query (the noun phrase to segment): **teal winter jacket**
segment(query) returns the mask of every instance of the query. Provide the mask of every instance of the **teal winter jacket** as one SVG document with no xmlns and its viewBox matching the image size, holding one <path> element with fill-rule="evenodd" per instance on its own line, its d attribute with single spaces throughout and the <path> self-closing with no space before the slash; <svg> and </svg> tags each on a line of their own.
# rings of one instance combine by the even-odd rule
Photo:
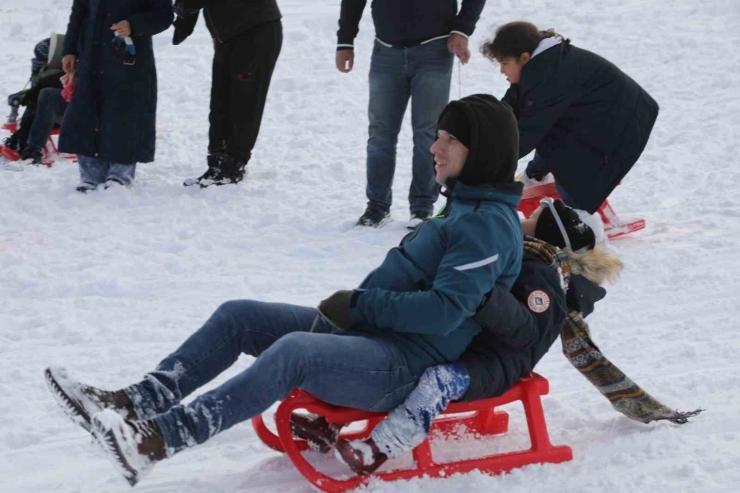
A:
<svg viewBox="0 0 740 493">
<path fill-rule="evenodd" d="M 423 223 L 403 239 L 400 245 L 390 250 L 382 264 L 368 275 L 352 297 L 351 315 L 355 322 L 352 330 L 390 339 L 401 348 L 412 371 L 418 376 L 428 367 L 457 360 L 475 335 L 481 331 L 480 326 L 471 318 L 496 283 L 510 290 L 519 273 L 522 259 L 521 228 L 516 209 L 521 196 L 521 184 L 513 183 L 491 188 L 476 188 L 458 182 L 453 189 L 451 200 L 443 217 L 436 217 Z"/>
</svg>

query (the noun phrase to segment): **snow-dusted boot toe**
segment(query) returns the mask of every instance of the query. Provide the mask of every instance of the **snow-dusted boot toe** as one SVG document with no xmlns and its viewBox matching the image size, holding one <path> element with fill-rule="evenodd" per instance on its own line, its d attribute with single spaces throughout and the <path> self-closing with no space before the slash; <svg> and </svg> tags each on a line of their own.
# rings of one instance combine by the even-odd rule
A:
<svg viewBox="0 0 740 493">
<path fill-rule="evenodd" d="M 49 367 L 44 372 L 45 380 L 53 396 L 64 412 L 73 422 L 89 432 L 91 431 L 91 416 L 105 409 L 112 409 L 128 419 L 136 419 L 136 414 L 133 404 L 125 392 L 121 391 L 106 391 L 82 384 L 72 379 L 66 369 L 58 367 Z"/>
<path fill-rule="evenodd" d="M 167 457 L 166 446 L 161 430 L 154 420 L 135 421 L 127 420 L 112 410 L 104 410 L 92 418 L 93 435 L 110 461 L 127 481 L 132 486 L 136 485 L 145 474 L 158 462 Z"/>
<path fill-rule="evenodd" d="M 338 437 L 343 425 L 332 423 L 328 423 L 325 418 L 312 414 L 300 414 L 292 413 L 290 423 L 291 431 L 294 438 L 305 440 L 311 449 L 324 453 L 328 453 L 337 441 Z"/>
<path fill-rule="evenodd" d="M 381 452 L 373 440 L 370 438 L 364 441 L 354 440 L 356 441 L 339 440 L 335 446 L 335 457 L 344 463 L 358 475 L 366 475 L 374 473 L 378 468 L 388 460 L 388 456 Z"/>
</svg>

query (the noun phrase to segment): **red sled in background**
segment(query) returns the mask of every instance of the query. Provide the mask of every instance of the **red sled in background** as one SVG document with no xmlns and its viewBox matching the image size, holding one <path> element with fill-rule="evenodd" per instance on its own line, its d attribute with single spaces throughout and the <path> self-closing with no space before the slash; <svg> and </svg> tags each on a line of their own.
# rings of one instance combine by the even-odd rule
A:
<svg viewBox="0 0 740 493">
<path fill-rule="evenodd" d="M 41 164 L 48 167 L 51 167 L 56 159 L 68 159 L 76 162 L 77 159 L 75 154 L 60 153 L 53 138 L 59 135 L 59 127 L 56 127 L 51 130 L 50 136 L 44 149 L 44 157 Z M 19 153 L 13 150 L 0 145 L 0 154 L 9 161 L 18 161 L 20 157 Z M 12 133 L 17 132 L 17 122 L 3 124 L 2 128 Z"/>
<path fill-rule="evenodd" d="M 506 412 L 496 411 L 496 407 L 517 401 L 522 402 L 526 418 L 530 441 L 530 448 L 522 451 L 494 454 L 481 457 L 437 463 L 433 458 L 429 438 L 413 450 L 414 467 L 380 472 L 365 476 L 354 476 L 338 479 L 318 471 L 300 452 L 308 448 L 307 442 L 292 438 L 290 419 L 294 411 L 300 409 L 322 416 L 330 423 L 346 424 L 361 421 L 368 421 L 364 429 L 342 433 L 341 438 L 351 440 L 367 438 L 378 423 L 384 419 L 387 413 L 364 411 L 326 404 L 303 390 L 296 390 L 280 404 L 275 416 L 277 435 L 266 427 L 261 415 L 252 419 L 253 426 L 260 439 L 272 449 L 285 453 L 303 476 L 317 488 L 330 493 L 341 493 L 358 487 L 375 478 L 385 481 L 404 480 L 423 476 L 434 477 L 445 477 L 457 473 L 465 473 L 475 470 L 490 474 L 500 474 L 525 465 L 543 463 L 559 463 L 572 460 L 573 455 L 570 446 L 552 446 L 548 433 L 540 396 L 549 393 L 549 382 L 535 372 L 522 379 L 502 396 L 470 402 L 458 402 L 450 404 L 440 417 L 433 422 L 430 437 L 451 435 L 463 428 L 466 435 L 479 436 L 501 435 L 508 431 L 509 417 Z"/>
<path fill-rule="evenodd" d="M 629 222 L 622 222 L 606 200 L 596 212 L 601 216 L 604 226 L 605 233 L 609 239 L 614 239 L 627 235 L 645 228 L 646 224 L 645 219 L 639 219 Z M 550 197 L 556 199 L 561 199 L 554 182 L 544 184 L 531 187 L 524 189 L 518 210 L 528 217 L 540 206 L 540 200 L 545 197 Z"/>
</svg>

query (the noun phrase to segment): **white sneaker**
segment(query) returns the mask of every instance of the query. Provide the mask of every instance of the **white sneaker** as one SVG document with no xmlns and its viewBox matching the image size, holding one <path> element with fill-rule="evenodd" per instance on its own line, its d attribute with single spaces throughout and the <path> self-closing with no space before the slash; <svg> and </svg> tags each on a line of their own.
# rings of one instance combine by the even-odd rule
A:
<svg viewBox="0 0 740 493">
<path fill-rule="evenodd" d="M 424 212 L 414 212 L 407 223 L 407 228 L 412 230 L 416 228 L 420 224 L 431 217 L 431 214 Z"/>
</svg>

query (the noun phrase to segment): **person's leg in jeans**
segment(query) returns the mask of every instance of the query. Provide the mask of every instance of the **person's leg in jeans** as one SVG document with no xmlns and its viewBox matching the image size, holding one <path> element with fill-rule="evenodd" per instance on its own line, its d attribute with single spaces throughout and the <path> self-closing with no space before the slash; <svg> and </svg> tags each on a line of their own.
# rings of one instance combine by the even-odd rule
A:
<svg viewBox="0 0 740 493">
<path fill-rule="evenodd" d="M 410 211 L 433 213 L 433 205 L 438 197 L 438 189 L 436 185 L 432 154 L 430 149 L 436 138 L 437 119 L 449 101 L 449 97 L 454 55 L 447 50 L 446 37 L 409 49 L 410 60 L 412 69 L 411 82 L 411 102 L 413 137 L 414 144 L 413 153 L 413 176 L 409 192 Z"/>
<path fill-rule="evenodd" d="M 134 403 L 140 418 L 153 416 L 164 436 L 169 456 L 193 444 L 202 443 L 214 435 L 261 413 L 275 402 L 285 397 L 295 388 L 301 388 L 330 403 L 373 410 L 388 410 L 399 404 L 414 386 L 414 376 L 408 368 L 404 357 L 397 347 L 384 340 L 357 335 L 328 333 L 330 325 L 321 321 L 315 333 L 309 332 L 316 314 L 316 309 L 280 304 L 245 301 L 233 301 L 222 305 L 198 332 L 192 336 L 140 383 L 127 388 L 126 392 Z M 218 375 L 236 361 L 241 352 L 259 357 L 250 367 L 212 391 L 200 396 L 187 405 L 177 405 L 183 398 Z"/>
<path fill-rule="evenodd" d="M 385 420 L 378 424 L 368 439 L 349 441 L 341 439 L 336 442 L 335 455 L 355 472 L 359 474 L 372 474 L 391 457 L 395 457 L 421 444 L 428 436 L 433 420 L 446 409 L 450 402 L 462 398 L 469 388 L 470 376 L 464 364 L 457 362 L 452 364 L 430 367 L 422 375 L 416 387 L 408 395 L 404 402 L 389 413 Z"/>
<path fill-rule="evenodd" d="M 108 173 L 106 179 L 106 188 L 114 184 L 125 186 L 130 186 L 135 178 L 136 163 L 131 164 L 109 163 Z"/>
<path fill-rule="evenodd" d="M 380 451 L 390 457 L 394 457 L 414 448 L 423 442 L 429 433 L 433 421 L 452 401 L 461 399 L 469 388 L 470 380 L 469 372 L 463 363 L 457 362 L 452 364 L 435 366 L 427 369 L 419 380 L 418 384 L 402 404 L 391 411 L 385 419 L 372 431 L 371 438 Z"/>
<path fill-rule="evenodd" d="M 27 146 L 39 150 L 43 150 L 49 138 L 52 129 L 53 129 L 57 115 L 63 114 L 68 104 L 61 95 L 62 90 L 55 88 L 45 88 L 40 93 L 37 106 L 36 114 L 30 129 Z"/>
<path fill-rule="evenodd" d="M 78 165 L 80 173 L 80 177 L 81 183 L 77 190 L 82 191 L 83 187 L 87 190 L 92 190 L 105 181 L 108 171 L 108 164 L 107 162 L 94 157 L 78 155 Z"/>
<path fill-rule="evenodd" d="M 390 209 L 392 201 L 392 186 L 396 163 L 396 148 L 398 136 L 410 94 L 409 77 L 406 68 L 406 49 L 396 49 L 383 46 L 376 41 L 374 45 L 369 76 L 369 137 L 367 147 L 367 160 L 366 164 L 367 182 L 366 194 L 368 199 L 368 207 L 387 213 Z"/>
</svg>

